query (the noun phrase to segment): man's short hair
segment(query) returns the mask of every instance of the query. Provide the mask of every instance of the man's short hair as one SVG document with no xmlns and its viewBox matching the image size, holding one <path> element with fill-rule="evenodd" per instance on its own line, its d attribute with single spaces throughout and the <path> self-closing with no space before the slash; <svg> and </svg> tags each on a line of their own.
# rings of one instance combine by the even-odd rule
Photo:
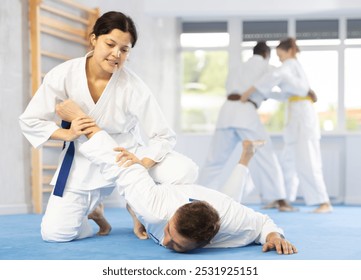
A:
<svg viewBox="0 0 361 280">
<path fill-rule="evenodd" d="M 201 248 L 210 243 L 211 239 L 216 235 L 219 230 L 220 226 L 220 218 L 218 213 L 215 208 L 208 203 L 204 201 L 194 201 L 180 207 L 175 214 L 175 226 L 178 233 L 184 237 L 193 241 L 198 244 L 197 248 Z"/>
<path fill-rule="evenodd" d="M 253 54 L 255 54 L 260 55 L 264 57 L 269 56 L 270 52 L 270 48 L 266 43 L 265 41 L 259 41 L 253 49 Z"/>
</svg>

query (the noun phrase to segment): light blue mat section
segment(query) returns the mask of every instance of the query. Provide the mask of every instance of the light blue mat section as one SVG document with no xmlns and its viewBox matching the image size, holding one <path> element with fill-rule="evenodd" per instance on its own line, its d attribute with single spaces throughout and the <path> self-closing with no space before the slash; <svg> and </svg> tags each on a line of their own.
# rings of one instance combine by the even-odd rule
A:
<svg viewBox="0 0 361 280">
<path fill-rule="evenodd" d="M 40 234 L 41 215 L 30 214 L 24 215 L 12 215 L 0 216 L 0 260 L 154 260 L 205 260 L 209 259 L 216 260 L 276 260 L 361 260 L 361 207 L 339 206 L 334 206 L 334 212 L 330 214 L 310 214 L 311 208 L 301 206 L 299 212 L 291 213 L 281 213 L 276 210 L 263 210 L 257 205 L 250 205 L 251 208 L 269 215 L 276 223 L 284 229 L 286 237 L 294 243 L 300 252 L 291 256 L 278 255 L 273 251 L 262 254 L 260 245 L 251 245 L 243 248 L 221 249 L 201 249 L 190 253 L 182 254 L 173 252 L 155 244 L 152 240 L 140 240 L 135 237 L 132 231 L 132 221 L 126 210 L 121 208 L 106 209 L 105 213 L 113 228 L 109 236 L 101 237 L 97 236 L 82 240 L 65 243 L 49 243 L 42 241 Z"/>
</svg>

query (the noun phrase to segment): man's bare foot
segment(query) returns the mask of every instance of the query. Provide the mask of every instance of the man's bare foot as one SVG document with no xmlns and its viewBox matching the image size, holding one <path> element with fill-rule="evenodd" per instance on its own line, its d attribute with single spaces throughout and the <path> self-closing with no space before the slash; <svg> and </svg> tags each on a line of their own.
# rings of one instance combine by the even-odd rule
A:
<svg viewBox="0 0 361 280">
<path fill-rule="evenodd" d="M 299 211 L 299 209 L 294 207 L 287 202 L 286 200 L 282 199 L 277 201 L 279 205 L 278 210 L 281 212 L 294 212 Z"/>
<path fill-rule="evenodd" d="M 59 117 L 63 120 L 70 122 L 75 119 L 79 117 L 83 117 L 87 116 L 84 112 L 79 105 L 72 100 L 68 99 L 56 105 L 56 112 Z"/>
<path fill-rule="evenodd" d="M 127 203 L 126 207 L 131 216 L 133 220 L 133 231 L 136 236 L 140 239 L 147 239 L 149 238 L 147 234 L 146 230 L 143 224 L 139 221 L 134 212 L 128 204 Z"/>
<path fill-rule="evenodd" d="M 97 207 L 93 212 L 88 215 L 88 219 L 92 219 L 99 227 L 99 231 L 98 231 L 97 235 L 104 236 L 109 234 L 112 228 L 104 216 L 104 207 L 102 203 L 97 206 Z"/>
<path fill-rule="evenodd" d="M 333 211 L 333 208 L 330 203 L 322 203 L 319 207 L 312 211 L 312 213 L 321 213 L 321 214 L 325 213 L 329 213 Z"/>
<path fill-rule="evenodd" d="M 248 164 L 251 159 L 256 152 L 257 149 L 265 144 L 265 141 L 263 140 L 257 140 L 253 141 L 249 140 L 244 140 L 242 143 L 243 148 L 241 158 L 240 157 L 239 163 L 244 165 L 247 166 L 248 166 Z"/>
<path fill-rule="evenodd" d="M 282 199 L 280 200 L 276 200 L 271 202 L 262 208 L 265 209 L 277 209 L 281 212 L 292 212 L 299 211 L 299 209 L 294 207 L 287 202 L 286 200 Z"/>
</svg>

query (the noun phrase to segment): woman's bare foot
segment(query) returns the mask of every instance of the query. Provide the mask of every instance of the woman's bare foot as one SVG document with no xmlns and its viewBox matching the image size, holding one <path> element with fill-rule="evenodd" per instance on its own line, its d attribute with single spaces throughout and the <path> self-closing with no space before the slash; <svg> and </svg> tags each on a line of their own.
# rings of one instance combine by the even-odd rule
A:
<svg viewBox="0 0 361 280">
<path fill-rule="evenodd" d="M 333 208 L 330 203 L 322 203 L 319 207 L 312 211 L 312 213 L 329 213 L 333 211 Z"/>
<path fill-rule="evenodd" d="M 112 228 L 104 216 L 104 207 L 102 203 L 97 206 L 97 207 L 93 212 L 88 215 L 88 219 L 92 219 L 99 227 L 99 231 L 98 231 L 97 235 L 104 236 L 109 234 Z"/>
<path fill-rule="evenodd" d="M 133 220 L 133 231 L 136 236 L 140 239 L 147 239 L 149 238 L 147 234 L 146 230 L 143 224 L 139 221 L 134 212 L 128 204 L 127 203 L 126 207 L 131 216 Z"/>
<path fill-rule="evenodd" d="M 243 148 L 240 160 L 239 161 L 240 164 L 242 164 L 246 166 L 248 166 L 248 164 L 251 159 L 256 152 L 257 149 L 265 144 L 265 141 L 263 140 L 257 140 L 253 141 L 249 140 L 244 140 L 242 143 Z"/>
</svg>

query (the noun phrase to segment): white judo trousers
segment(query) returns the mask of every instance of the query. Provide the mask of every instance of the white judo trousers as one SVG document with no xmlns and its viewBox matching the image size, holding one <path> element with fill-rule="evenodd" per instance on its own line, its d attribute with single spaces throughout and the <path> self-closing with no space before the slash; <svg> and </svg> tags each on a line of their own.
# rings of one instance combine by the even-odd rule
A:
<svg viewBox="0 0 361 280">
<path fill-rule="evenodd" d="M 318 116 L 315 111 L 312 103 L 308 99 L 303 101 L 288 102 L 288 112 L 287 123 L 284 132 L 284 139 L 285 145 L 281 157 L 281 162 L 285 179 L 287 196 L 290 201 L 294 201 L 297 197 L 298 189 L 300 185 L 306 205 L 314 205 L 329 202 L 326 186 L 324 180 L 320 147 L 320 136 Z"/>
<path fill-rule="evenodd" d="M 80 152 L 95 164 L 99 165 L 103 175 L 106 179 L 115 183 L 118 189 L 145 228 L 149 236 L 159 245 L 163 245 L 164 233 L 164 228 L 179 207 L 194 200 L 208 201 L 220 214 L 221 222 L 220 230 L 207 247 L 236 247 L 245 246 L 253 242 L 265 244 L 267 235 L 271 232 L 284 233 L 268 216 L 257 212 L 237 202 L 227 195 L 196 184 L 156 184 L 144 167 L 138 164 L 127 167 L 119 167 L 114 161 L 116 154 L 113 150 L 115 143 L 113 139 L 103 131 L 97 133 L 80 147 Z M 235 167 L 228 184 L 234 183 L 246 190 L 250 179 L 247 167 L 239 164 Z M 242 194 L 238 192 L 235 196 Z"/>
<path fill-rule="evenodd" d="M 270 138 L 264 126 L 261 122 L 256 109 L 252 103 L 243 103 L 240 101 L 226 101 L 220 112 L 220 116 L 225 115 L 235 119 L 233 123 L 237 121 L 237 126 L 225 127 L 221 126 L 217 127 L 212 138 L 209 150 L 204 164 L 201 170 L 198 181 L 199 183 L 208 187 L 220 190 L 220 188 L 224 183 L 220 177 L 229 158 L 239 143 L 246 139 L 251 140 L 265 140 L 266 142 L 264 146 L 258 149 L 250 163 L 250 169 L 256 185 L 259 190 L 262 201 L 267 202 L 286 198 L 286 194 L 281 166 L 276 155 Z M 240 187 L 234 184 L 235 189 Z M 229 120 L 228 123 L 233 121 Z"/>
</svg>

